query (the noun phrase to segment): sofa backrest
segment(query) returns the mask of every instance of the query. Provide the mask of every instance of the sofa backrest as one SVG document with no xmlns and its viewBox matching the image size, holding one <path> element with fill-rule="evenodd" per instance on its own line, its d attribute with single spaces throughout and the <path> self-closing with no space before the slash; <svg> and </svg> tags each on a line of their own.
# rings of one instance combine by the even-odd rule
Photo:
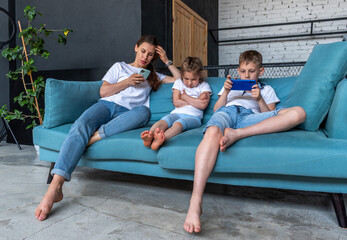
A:
<svg viewBox="0 0 347 240">
<path fill-rule="evenodd" d="M 152 92 L 150 99 L 150 107 L 152 115 L 150 122 L 152 124 L 171 112 L 174 108 L 172 101 L 172 89 L 173 84 L 163 84 L 160 89 L 156 92 Z M 261 79 L 261 81 L 273 87 L 277 95 L 281 101 L 280 106 L 286 100 L 294 84 L 297 77 L 272 78 L 267 78 Z M 218 94 L 222 88 L 224 84 L 226 78 L 220 77 L 209 77 L 205 80 L 209 83 L 212 90 L 212 95 L 208 107 L 205 109 L 204 114 L 203 123 L 206 123 L 211 117 L 213 113 L 213 109 L 215 104 L 218 99 Z"/>
</svg>

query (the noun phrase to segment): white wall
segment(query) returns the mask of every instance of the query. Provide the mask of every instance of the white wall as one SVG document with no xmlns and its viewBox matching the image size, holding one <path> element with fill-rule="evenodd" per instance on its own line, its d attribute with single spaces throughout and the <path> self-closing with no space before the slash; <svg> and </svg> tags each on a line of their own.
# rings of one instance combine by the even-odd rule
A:
<svg viewBox="0 0 347 240">
<path fill-rule="evenodd" d="M 347 0 L 250 0 L 246 1 L 242 0 L 219 0 L 219 28 L 223 28 L 265 24 L 280 23 L 314 20 L 347 17 Z M 219 64 L 238 64 L 238 58 L 240 53 L 246 50 L 255 49 L 263 54 L 264 63 L 285 62 L 293 62 L 306 61 L 314 46 L 318 44 L 334 42 L 342 40 L 342 35 L 335 35 L 311 38 L 296 38 L 288 39 L 266 40 L 254 42 L 253 41 L 224 44 L 219 44 Z M 276 34 L 300 34 L 309 33 L 310 29 L 310 24 L 293 25 L 276 27 L 261 28 L 259 29 L 252 28 L 243 30 L 223 31 L 219 31 L 219 40 L 243 38 L 248 38 L 264 36 L 272 36 Z M 314 25 L 314 32 L 331 31 L 347 31 L 347 20 L 342 21 L 318 23 Z"/>
</svg>

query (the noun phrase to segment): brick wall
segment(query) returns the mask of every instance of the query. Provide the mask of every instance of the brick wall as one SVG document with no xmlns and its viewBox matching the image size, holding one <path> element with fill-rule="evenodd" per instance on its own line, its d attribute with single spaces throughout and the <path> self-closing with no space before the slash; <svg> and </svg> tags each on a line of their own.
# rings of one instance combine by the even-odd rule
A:
<svg viewBox="0 0 347 240">
<path fill-rule="evenodd" d="M 235 27 L 265 24 L 281 23 L 347 17 L 347 0 L 250 0 L 246 1 L 242 0 L 219 0 L 219 28 Z M 325 35 L 313 37 L 269 40 L 227 43 L 221 43 L 219 46 L 219 64 L 237 64 L 239 55 L 242 52 L 249 49 L 255 49 L 262 53 L 265 63 L 282 62 L 293 62 L 306 61 L 314 46 L 318 44 L 334 42 L 342 40 L 342 35 Z M 223 40 L 267 36 L 294 34 L 304 34 L 310 32 L 310 24 L 300 24 L 283 26 L 244 29 L 242 30 L 219 31 L 219 40 Z M 314 23 L 313 30 L 316 33 L 331 31 L 347 31 L 347 20 L 342 21 Z"/>
</svg>

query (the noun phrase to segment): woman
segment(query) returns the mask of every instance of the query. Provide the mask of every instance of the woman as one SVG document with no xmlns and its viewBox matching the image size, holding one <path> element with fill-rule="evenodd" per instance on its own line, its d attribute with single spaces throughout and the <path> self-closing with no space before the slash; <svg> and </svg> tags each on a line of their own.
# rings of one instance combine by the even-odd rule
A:
<svg viewBox="0 0 347 240">
<path fill-rule="evenodd" d="M 179 72 L 168 58 L 163 48 L 159 46 L 155 37 L 150 35 L 146 35 L 141 37 L 135 46 L 136 56 L 134 62 L 127 64 L 123 62 L 118 62 L 113 65 L 106 74 L 103 79 L 103 83 L 100 90 L 101 99 L 85 111 L 75 122 L 72 126 L 62 146 L 54 168 L 51 172 L 53 179 L 46 193 L 41 202 L 35 211 L 36 218 L 41 221 L 46 219 L 52 208 L 54 203 L 62 200 L 63 196 L 62 187 L 65 181 L 70 181 L 71 175 L 77 164 L 87 145 L 93 144 L 94 142 L 121 132 L 141 127 L 147 124 L 150 118 L 149 101 L 148 97 L 152 89 L 156 91 L 159 87 L 161 83 L 166 83 L 173 82 L 179 78 Z M 156 73 L 152 64 L 156 60 L 158 55 L 163 62 L 168 66 L 174 77 L 171 77 Z M 146 81 L 142 75 L 138 74 L 142 68 L 150 70 L 150 74 Z"/>
</svg>

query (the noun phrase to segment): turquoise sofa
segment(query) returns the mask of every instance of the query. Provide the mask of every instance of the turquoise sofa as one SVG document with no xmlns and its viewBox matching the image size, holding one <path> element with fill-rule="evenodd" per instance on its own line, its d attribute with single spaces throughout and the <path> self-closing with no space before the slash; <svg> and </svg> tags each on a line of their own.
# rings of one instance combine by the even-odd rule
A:
<svg viewBox="0 0 347 240">
<path fill-rule="evenodd" d="M 280 105 L 289 106 L 301 105 L 307 111 L 307 120 L 295 129 L 285 132 L 255 136 L 240 140 L 225 151 L 219 153 L 216 165 L 208 181 L 209 182 L 232 185 L 302 190 L 332 193 L 333 201 L 340 227 L 347 227 L 343 193 L 347 193 L 347 123 L 347 108 L 343 106 L 347 101 L 347 82 L 345 78 L 347 70 L 347 42 L 324 45 L 317 45 L 299 76 L 273 79 L 263 79 L 262 81 L 272 86 L 281 100 Z M 163 84 L 157 92 L 152 92 L 150 98 L 151 120 L 149 125 L 143 128 L 129 131 L 99 141 L 87 148 L 80 161 L 79 166 L 136 174 L 177 179 L 193 180 L 195 151 L 203 136 L 202 129 L 213 113 L 213 107 L 218 98 L 217 94 L 222 87 L 225 79 L 211 76 L 207 80 L 213 92 L 209 106 L 205 111 L 202 127 L 187 131 L 169 140 L 156 152 L 144 146 L 139 134 L 173 109 L 171 84 Z M 34 144 L 40 146 L 40 160 L 54 162 L 58 159 L 59 150 L 73 122 L 83 111 L 100 98 L 99 93 L 101 81 L 89 82 L 77 82 L 48 79 L 46 83 L 45 102 L 45 117 L 43 125 L 34 128 L 33 134 Z M 331 48 L 339 50 L 334 52 Z"/>
</svg>

